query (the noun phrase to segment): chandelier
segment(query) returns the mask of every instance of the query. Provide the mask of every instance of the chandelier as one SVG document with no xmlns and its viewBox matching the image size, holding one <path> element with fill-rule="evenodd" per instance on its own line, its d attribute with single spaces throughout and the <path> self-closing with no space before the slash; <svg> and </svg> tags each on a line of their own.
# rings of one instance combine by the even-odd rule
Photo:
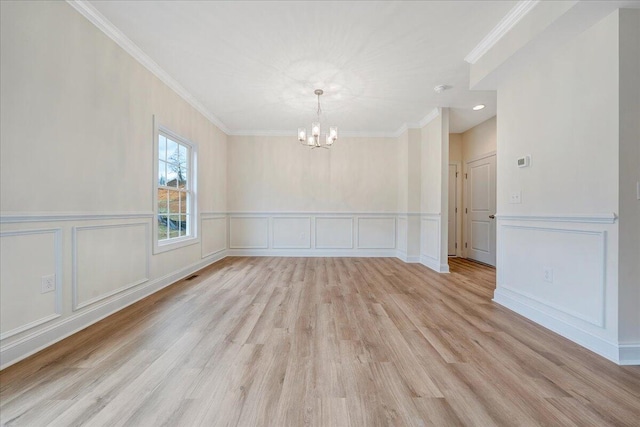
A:
<svg viewBox="0 0 640 427">
<path fill-rule="evenodd" d="M 312 123 L 311 128 L 311 134 L 307 138 L 306 128 L 298 128 L 298 139 L 303 145 L 307 145 L 313 149 L 318 148 L 323 148 L 328 149 L 337 139 L 337 127 L 329 127 L 329 131 L 325 134 L 324 143 L 321 142 L 321 131 L 320 116 L 322 112 L 320 104 L 320 97 L 323 93 L 323 89 L 316 89 L 314 92 L 317 97 L 317 121 Z"/>
</svg>

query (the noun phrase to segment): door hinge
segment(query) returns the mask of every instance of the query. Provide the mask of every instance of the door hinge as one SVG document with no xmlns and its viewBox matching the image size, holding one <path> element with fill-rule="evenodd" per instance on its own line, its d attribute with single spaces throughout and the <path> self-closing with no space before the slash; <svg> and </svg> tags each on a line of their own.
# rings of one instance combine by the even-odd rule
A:
<svg viewBox="0 0 640 427">
<path fill-rule="evenodd" d="M 457 179 L 458 175 L 458 172 L 456 172 L 455 176 Z"/>
<path fill-rule="evenodd" d="M 465 174 L 465 179 L 469 178 L 468 177 L 468 175 L 466 172 Z"/>
<path fill-rule="evenodd" d="M 466 207 L 465 210 L 465 214 L 469 213 L 468 212 Z"/>
<path fill-rule="evenodd" d="M 465 248 L 467 248 L 467 242 L 465 242 Z"/>
<path fill-rule="evenodd" d="M 455 244 L 455 248 L 457 249 L 457 241 Z"/>
<path fill-rule="evenodd" d="M 455 213 L 459 212 L 458 211 L 458 209 L 456 206 L 455 208 Z"/>
</svg>

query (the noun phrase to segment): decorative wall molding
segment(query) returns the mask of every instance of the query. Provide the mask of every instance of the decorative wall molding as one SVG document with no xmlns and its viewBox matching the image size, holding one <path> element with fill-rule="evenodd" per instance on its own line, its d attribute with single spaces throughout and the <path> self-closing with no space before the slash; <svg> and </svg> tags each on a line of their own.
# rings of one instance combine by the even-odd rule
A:
<svg viewBox="0 0 640 427">
<path fill-rule="evenodd" d="M 381 216 L 373 217 L 365 217 L 359 216 L 357 219 L 357 249 L 397 249 L 397 229 L 396 216 L 380 217 Z M 391 238 L 392 243 L 388 245 L 368 244 L 363 243 L 369 238 L 373 238 L 373 236 L 367 237 L 366 233 L 361 226 L 368 221 L 375 221 L 379 222 L 382 220 L 391 220 L 391 229 L 389 230 L 389 235 Z"/>
<path fill-rule="evenodd" d="M 271 219 L 271 227 L 272 231 L 271 238 L 271 247 L 274 249 L 311 249 L 312 245 L 311 239 L 312 229 L 312 216 L 273 216 Z M 287 239 L 283 236 L 278 236 L 276 232 L 280 229 L 276 227 L 276 223 L 282 221 L 286 222 L 292 220 L 303 220 L 308 222 L 304 226 L 305 230 L 304 243 L 280 243 L 280 239 Z"/>
<path fill-rule="evenodd" d="M 501 20 L 480 42 L 464 59 L 467 63 L 474 64 L 514 27 L 519 22 L 536 6 L 539 0 L 520 0 Z"/>
<path fill-rule="evenodd" d="M 200 217 L 201 224 L 199 228 L 201 233 L 201 257 L 202 259 L 210 257 L 219 253 L 227 249 L 228 243 L 228 236 L 227 217 L 226 215 L 206 214 L 201 213 L 201 219 Z M 225 230 L 224 233 L 224 246 L 222 247 L 215 248 L 211 251 L 206 253 L 204 252 L 205 248 L 205 242 L 207 238 L 205 235 L 204 221 L 218 221 L 223 222 Z"/>
<path fill-rule="evenodd" d="M 594 318 L 589 317 L 584 314 L 565 307 L 541 297 L 528 292 L 517 289 L 506 283 L 504 267 L 498 271 L 497 289 L 511 293 L 510 297 L 513 299 L 518 297 L 534 302 L 580 321 L 590 324 L 599 328 L 605 328 L 606 304 L 606 266 L 607 260 L 606 245 L 607 231 L 580 230 L 572 229 L 545 227 L 540 227 L 500 224 L 501 231 L 510 229 L 523 230 L 537 232 L 546 232 L 568 234 L 588 235 L 597 237 L 599 241 L 600 273 L 598 280 L 598 288 L 597 292 L 600 303 L 598 315 Z M 498 251 L 499 262 L 498 265 L 502 266 L 506 264 L 504 245 Z M 527 304 L 531 305 L 530 301 Z"/>
<path fill-rule="evenodd" d="M 140 285 L 149 281 L 150 271 L 151 243 L 150 227 L 148 222 L 140 222 L 136 223 L 126 223 L 103 225 L 81 226 L 76 226 L 72 228 L 72 310 L 76 311 L 99 302 L 127 290 Z M 80 303 L 78 294 L 80 284 L 78 280 L 78 237 L 79 233 L 94 230 L 138 227 L 143 225 L 145 232 L 145 276 L 129 283 L 123 284 L 118 288 L 105 293 Z"/>
<path fill-rule="evenodd" d="M 354 227 L 353 225 L 355 216 L 351 215 L 347 215 L 335 216 L 330 215 L 328 216 L 324 216 L 316 217 L 314 221 L 315 241 L 314 247 L 317 249 L 326 250 L 335 250 L 354 249 Z M 317 229 L 320 222 L 325 221 L 335 221 L 338 220 L 342 220 L 349 223 L 349 231 L 347 234 L 349 237 L 349 245 L 344 245 L 318 244 L 318 236 L 323 234 Z"/>
<path fill-rule="evenodd" d="M 62 228 L 50 228 L 46 229 L 36 229 L 24 230 L 6 231 L 0 232 L 0 237 L 29 235 L 40 234 L 54 234 L 54 252 L 55 274 L 56 278 L 55 283 L 55 293 L 53 310 L 52 314 L 20 326 L 0 334 L 0 341 L 50 322 L 58 318 L 62 315 L 62 286 L 63 282 L 62 259 Z"/>
<path fill-rule="evenodd" d="M 398 258 L 398 251 L 394 249 L 298 249 L 294 250 L 288 249 L 230 249 L 226 252 L 226 256 L 253 257 L 259 257 L 263 256 L 268 257 L 317 257 L 321 258 L 328 257 L 377 257 Z"/>
<path fill-rule="evenodd" d="M 50 346 L 79 331 L 172 284 L 226 257 L 226 253 L 221 253 L 213 258 L 200 261 L 134 288 L 129 289 L 108 300 L 99 302 L 86 309 L 75 313 L 61 320 L 0 347 L 1 370 L 45 348 Z"/>
<path fill-rule="evenodd" d="M 126 36 L 91 4 L 85 0 L 66 0 L 70 5 L 111 39 L 148 70 L 158 78 L 204 116 L 213 124 L 228 135 L 230 131 L 225 124 L 211 112 L 198 100 L 145 53 L 132 41 Z"/>
<path fill-rule="evenodd" d="M 46 222 L 67 221 L 90 221 L 113 220 L 136 219 L 146 218 L 153 219 L 155 212 L 147 211 L 141 212 L 70 212 L 66 213 L 62 212 L 50 212 L 20 213 L 8 212 L 0 214 L 0 223 Z"/>
<path fill-rule="evenodd" d="M 496 218 L 503 221 L 526 221 L 549 222 L 561 222 L 584 223 L 614 224 L 617 218 L 615 213 L 610 214 L 573 214 L 567 215 L 559 214 L 552 215 L 530 214 L 496 214 Z"/>
<path fill-rule="evenodd" d="M 263 215 L 237 215 L 231 214 L 229 217 L 229 249 L 269 249 L 269 216 Z M 240 228 L 239 223 L 242 222 L 247 222 L 251 220 L 254 220 L 256 226 L 261 223 L 264 233 L 259 242 L 255 244 L 249 244 L 234 240 L 235 234 L 234 228 Z M 246 240 L 246 237 L 241 236 L 237 237 L 241 240 Z"/>
</svg>

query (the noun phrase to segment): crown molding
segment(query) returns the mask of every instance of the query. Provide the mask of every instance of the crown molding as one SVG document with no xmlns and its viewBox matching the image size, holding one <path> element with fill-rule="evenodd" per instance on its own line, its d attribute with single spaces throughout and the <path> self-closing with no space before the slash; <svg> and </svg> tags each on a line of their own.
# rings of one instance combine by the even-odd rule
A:
<svg viewBox="0 0 640 427">
<path fill-rule="evenodd" d="M 86 0 L 66 0 L 68 4 L 99 29 L 142 65 L 146 68 L 193 107 L 202 114 L 213 124 L 228 135 L 230 132 L 229 128 L 190 93 L 146 54 L 132 41 L 127 37 L 114 25 L 92 5 Z"/>
<path fill-rule="evenodd" d="M 517 24 L 522 19 L 538 4 L 540 0 L 520 0 L 502 19 L 480 42 L 464 59 L 467 63 L 474 64 Z"/>
</svg>

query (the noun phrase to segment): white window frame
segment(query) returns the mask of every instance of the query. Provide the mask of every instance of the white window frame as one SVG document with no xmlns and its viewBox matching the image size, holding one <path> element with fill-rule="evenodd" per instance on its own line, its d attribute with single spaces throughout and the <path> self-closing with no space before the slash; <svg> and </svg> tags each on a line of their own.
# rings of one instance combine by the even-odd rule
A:
<svg viewBox="0 0 640 427">
<path fill-rule="evenodd" d="M 153 253 L 157 254 L 195 244 L 199 243 L 200 239 L 198 227 L 197 192 L 197 144 L 183 137 L 165 126 L 158 124 L 158 120 L 154 116 L 153 159 L 153 210 L 154 214 L 153 219 Z M 159 173 L 158 169 L 159 159 L 159 138 L 161 134 L 189 148 L 189 159 L 187 169 L 187 185 L 190 193 L 188 211 L 189 224 L 187 229 L 192 232 L 187 236 L 183 236 L 175 238 L 163 240 L 158 239 L 158 192 L 159 186 L 158 179 Z"/>
</svg>

